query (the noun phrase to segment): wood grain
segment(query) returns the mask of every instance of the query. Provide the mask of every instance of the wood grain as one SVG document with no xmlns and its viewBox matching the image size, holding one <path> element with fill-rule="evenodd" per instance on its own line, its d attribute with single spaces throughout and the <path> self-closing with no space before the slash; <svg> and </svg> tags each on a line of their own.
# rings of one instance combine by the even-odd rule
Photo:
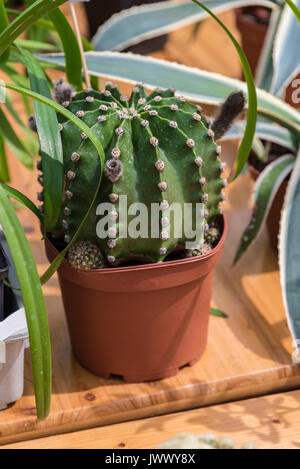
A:
<svg viewBox="0 0 300 469">
<path fill-rule="evenodd" d="M 51 331 L 53 355 L 53 395 L 50 417 L 41 423 L 36 421 L 29 351 L 26 355 L 24 395 L 17 403 L 0 413 L 0 444 L 105 425 L 230 401 L 298 387 L 300 383 L 300 367 L 292 364 L 291 355 L 293 350 L 291 338 L 286 323 L 280 287 L 276 254 L 270 246 L 264 230 L 255 245 L 246 254 L 236 267 L 231 266 L 239 238 L 250 215 L 252 183 L 248 175 L 244 175 L 230 185 L 227 192 L 228 200 L 225 205 L 229 221 L 229 232 L 223 259 L 216 269 L 213 293 L 213 306 L 222 309 L 229 315 L 229 319 L 211 318 L 208 347 L 200 362 L 193 367 L 182 369 L 178 376 L 162 381 L 138 384 L 125 384 L 117 378 L 107 380 L 98 378 L 81 367 L 73 357 L 68 337 L 59 287 L 55 276 L 44 288 Z M 40 274 L 46 269 L 47 263 L 37 223 L 28 212 L 20 210 L 19 214 L 31 245 Z M 35 200 L 38 188 L 33 174 L 26 171 L 12 158 L 10 164 L 14 177 L 14 185 Z M 223 54 L 223 36 L 216 36 L 211 23 L 207 22 L 199 34 L 206 33 L 202 41 L 197 40 L 198 48 L 211 45 L 211 37 L 215 42 L 215 63 L 217 68 Z M 182 62 L 185 56 L 186 42 L 175 38 L 183 32 L 174 33 L 175 45 L 165 55 L 170 58 L 171 51 Z M 226 144 L 223 156 L 230 168 L 236 155 L 236 145 Z M 227 49 L 227 60 L 222 62 L 227 68 L 228 74 L 233 73 L 231 57 Z M 16 95 L 15 102 L 21 114 L 21 106 Z"/>
<path fill-rule="evenodd" d="M 189 411 L 181 412 L 153 418 L 145 419 L 60 435 L 3 446 L 1 449 L 136 449 L 152 449 L 175 434 L 183 432 L 196 434 L 213 433 L 219 436 L 230 435 L 234 440 L 238 449 L 247 442 L 253 442 L 258 449 L 300 449 L 300 430 L 299 426 L 300 414 L 300 390 L 286 393 L 277 394 Z"/>
</svg>

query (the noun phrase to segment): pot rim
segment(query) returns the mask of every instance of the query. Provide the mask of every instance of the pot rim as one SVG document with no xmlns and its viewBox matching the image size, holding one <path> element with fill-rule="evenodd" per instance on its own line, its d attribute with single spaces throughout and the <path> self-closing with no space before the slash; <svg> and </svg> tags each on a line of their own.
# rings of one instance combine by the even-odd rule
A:
<svg viewBox="0 0 300 469">
<path fill-rule="evenodd" d="M 222 216 L 223 222 L 223 231 L 220 239 L 218 243 L 213 250 L 208 253 L 204 255 L 191 258 L 182 259 L 165 262 L 153 263 L 138 265 L 119 267 L 106 268 L 94 269 L 87 271 L 83 269 L 73 269 L 81 275 L 96 275 L 100 273 L 104 274 L 121 273 L 125 272 L 142 271 L 154 269 L 165 269 L 172 266 L 193 264 L 201 261 L 209 259 L 215 256 L 216 252 L 220 250 L 223 246 L 227 235 L 228 227 L 228 223 L 227 218 L 223 212 Z M 65 257 L 61 265 L 71 268 L 66 258 Z M 50 244 L 52 248 L 56 250 L 55 246 L 52 244 L 48 237 L 46 237 L 46 241 Z"/>
</svg>

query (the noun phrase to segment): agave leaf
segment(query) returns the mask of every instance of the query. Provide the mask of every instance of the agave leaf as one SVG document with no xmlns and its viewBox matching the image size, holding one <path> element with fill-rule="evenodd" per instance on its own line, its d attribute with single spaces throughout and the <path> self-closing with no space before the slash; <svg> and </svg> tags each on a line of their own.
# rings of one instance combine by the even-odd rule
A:
<svg viewBox="0 0 300 469">
<path fill-rule="evenodd" d="M 270 88 L 271 92 L 278 96 L 282 95 L 285 89 L 300 70 L 300 55 L 299 51 L 300 37 L 300 24 L 298 19 L 288 5 L 286 5 L 283 10 L 280 22 L 274 43 L 273 58 L 274 73 L 272 83 Z M 300 7 L 300 0 L 294 0 L 294 5 Z"/>
<path fill-rule="evenodd" d="M 280 276 L 283 298 L 289 327 L 294 340 L 294 344 L 300 354 L 300 311 L 299 307 L 300 301 L 300 271 L 299 267 L 300 263 L 299 225 L 300 199 L 300 150 L 287 188 L 281 219 L 279 242 L 279 254 Z"/>
<path fill-rule="evenodd" d="M 138 81 L 144 82 L 147 87 L 151 89 L 158 87 L 164 88 L 175 87 L 178 94 L 183 94 L 188 98 L 196 102 L 217 105 L 223 102 L 230 93 L 239 89 L 247 94 L 247 87 L 244 82 L 217 74 L 147 56 L 142 56 L 135 54 L 115 52 L 85 52 L 89 74 L 97 76 L 127 82 L 134 84 Z M 300 114 L 290 106 L 263 90 L 257 89 L 258 103 L 258 112 L 292 131 L 297 139 L 300 140 Z M 39 60 L 64 68 L 65 63 L 63 54 L 45 54 L 36 56 Z"/>
<path fill-rule="evenodd" d="M 254 195 L 255 208 L 251 219 L 242 236 L 234 261 L 235 264 L 258 235 L 268 214 L 270 208 L 278 190 L 281 184 L 291 171 L 295 163 L 295 156 L 288 154 L 277 159 L 266 167 L 261 173 L 255 184 Z"/>
<path fill-rule="evenodd" d="M 92 41 L 94 48 L 99 51 L 110 50 L 121 51 L 144 40 L 168 33 L 179 28 L 190 24 L 199 22 L 208 17 L 208 13 L 204 11 L 199 10 L 196 5 L 189 1 L 178 3 L 171 1 L 160 2 L 160 3 L 137 6 L 128 9 L 114 15 L 105 23 L 99 28 Z M 243 6 L 248 6 L 253 4 L 253 0 L 207 0 L 202 3 L 216 13 L 220 13 L 224 11 Z M 270 8 L 277 8 L 276 2 L 263 0 L 259 0 L 255 3 Z"/>
<path fill-rule="evenodd" d="M 297 152 L 298 147 L 296 141 L 292 137 L 291 133 L 286 129 L 276 124 L 264 122 L 257 122 L 255 134 L 257 138 L 271 142 L 282 146 L 292 151 Z M 236 121 L 233 125 L 229 131 L 225 135 L 222 139 L 222 141 L 233 139 L 241 139 L 244 133 L 245 125 L 244 121 Z"/>
<path fill-rule="evenodd" d="M 276 9 L 271 12 L 270 22 L 268 27 L 267 32 L 261 52 L 255 74 L 255 81 L 257 86 L 262 89 L 269 91 L 271 86 L 274 71 L 273 64 L 273 53 L 274 43 L 278 28 L 281 18 L 282 9 Z"/>
<path fill-rule="evenodd" d="M 51 392 L 51 351 L 49 331 L 44 297 L 43 296 L 41 285 L 32 253 L 22 227 L 16 215 L 12 204 L 8 199 L 6 191 L 0 185 L 0 221 L 10 249 L 16 270 L 21 290 L 26 316 L 29 334 L 31 349 L 31 357 L 33 370 L 37 415 L 39 419 L 43 419 L 47 417 L 50 408 Z"/>
</svg>

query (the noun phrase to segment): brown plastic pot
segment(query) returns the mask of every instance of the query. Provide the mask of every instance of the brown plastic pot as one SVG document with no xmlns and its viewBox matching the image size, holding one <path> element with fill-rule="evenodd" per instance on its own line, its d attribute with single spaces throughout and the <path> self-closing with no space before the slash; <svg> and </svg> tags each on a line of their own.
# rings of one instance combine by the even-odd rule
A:
<svg viewBox="0 0 300 469">
<path fill-rule="evenodd" d="M 58 274 L 73 350 L 78 360 L 82 365 L 101 377 L 108 378 L 111 374 L 122 376 L 126 382 L 139 382 L 166 378 L 177 374 L 181 366 L 195 364 L 204 352 L 207 342 L 208 328 L 214 268 L 221 257 L 227 232 L 227 222 L 224 216 L 223 232 L 220 242 L 211 252 L 204 256 L 155 264 L 93 270 L 88 272 L 71 268 L 65 259 L 60 267 Z M 57 250 L 47 238 L 45 245 L 48 258 L 51 262 L 57 254 Z"/>
<path fill-rule="evenodd" d="M 285 195 L 288 183 L 288 179 L 283 181 L 278 190 L 270 208 L 266 221 L 266 223 L 269 239 L 272 246 L 275 250 L 278 250 L 278 240 L 280 228 L 280 224 L 281 214 L 284 202 Z M 254 181 L 256 181 L 260 173 L 255 167 L 249 165 L 249 171 L 251 176 Z"/>
</svg>

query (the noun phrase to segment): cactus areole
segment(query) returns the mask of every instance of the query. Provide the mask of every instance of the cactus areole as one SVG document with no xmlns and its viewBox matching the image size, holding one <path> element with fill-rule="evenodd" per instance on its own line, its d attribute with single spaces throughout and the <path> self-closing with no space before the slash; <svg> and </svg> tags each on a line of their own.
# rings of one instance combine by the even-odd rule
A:
<svg viewBox="0 0 300 469">
<path fill-rule="evenodd" d="M 223 166 L 219 157 L 221 149 L 214 141 L 214 133 L 205 117 L 201 115 L 201 108 L 189 102 L 183 97 L 176 97 L 173 89 L 163 90 L 157 89 L 149 95 L 141 84 L 134 85 L 130 99 L 121 93 L 116 84 L 108 83 L 103 91 L 86 90 L 74 96 L 71 101 L 63 104 L 72 112 L 82 119 L 97 135 L 105 152 L 106 162 L 103 171 L 103 181 L 95 203 L 77 241 L 92 243 L 100 249 L 106 260 L 108 266 L 117 266 L 129 261 L 141 261 L 145 263 L 160 262 L 179 248 L 184 248 L 187 239 L 183 229 L 181 237 L 175 237 L 173 227 L 174 221 L 169 209 L 172 204 L 180 204 L 183 212 L 185 203 L 190 205 L 194 211 L 197 203 L 203 203 L 203 222 L 207 230 L 212 227 L 217 216 L 221 211 L 219 204 L 224 198 L 222 191 L 226 182 L 222 178 Z M 60 220 L 54 236 L 63 237 L 66 244 L 72 239 L 91 203 L 99 181 L 101 165 L 96 149 L 90 140 L 70 120 L 58 115 L 63 147 L 65 180 L 65 188 Z M 151 222 L 149 219 L 149 236 L 132 238 L 120 236 L 125 224 L 129 226 L 134 217 L 129 213 L 125 221 L 120 212 L 120 196 L 127 196 L 127 205 L 144 204 L 151 214 L 151 204 L 159 204 L 159 232 L 157 237 L 151 237 Z M 97 233 L 97 227 L 102 218 L 108 215 L 113 222 L 107 237 L 102 240 Z M 109 213 L 100 213 L 98 206 L 106 203 L 110 204 Z"/>
</svg>

